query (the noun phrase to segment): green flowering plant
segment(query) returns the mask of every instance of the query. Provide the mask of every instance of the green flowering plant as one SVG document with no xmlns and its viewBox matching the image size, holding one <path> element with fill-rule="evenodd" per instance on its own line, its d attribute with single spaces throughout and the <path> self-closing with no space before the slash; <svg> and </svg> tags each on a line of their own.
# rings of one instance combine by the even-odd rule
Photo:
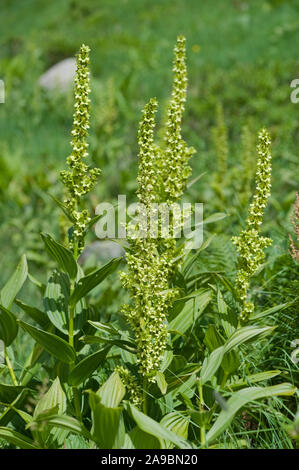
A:
<svg viewBox="0 0 299 470">
<path fill-rule="evenodd" d="M 94 168 L 90 169 L 84 161 L 88 156 L 88 147 L 87 138 L 90 125 L 90 101 L 89 97 L 90 89 L 90 82 L 88 66 L 89 64 L 89 46 L 82 45 L 77 56 L 77 66 L 75 80 L 75 99 L 73 120 L 72 139 L 71 143 L 72 149 L 72 153 L 67 159 L 67 163 L 71 170 L 61 170 L 61 177 L 68 193 L 68 197 L 64 202 L 70 217 L 73 222 L 73 228 L 70 237 L 69 245 L 76 257 L 82 252 L 84 245 L 84 238 L 86 231 L 86 227 L 91 219 L 87 210 L 80 210 L 80 204 L 83 197 L 93 189 L 100 173 L 100 168 Z"/>
<path fill-rule="evenodd" d="M 254 309 L 254 304 L 248 298 L 249 281 L 252 276 L 259 268 L 262 264 L 265 258 L 264 249 L 272 244 L 272 240 L 266 237 L 260 236 L 260 232 L 265 206 L 270 195 L 271 181 L 271 152 L 270 148 L 271 142 L 268 132 L 263 128 L 259 134 L 259 142 L 257 147 L 258 157 L 256 175 L 256 191 L 253 197 L 253 201 L 249 207 L 249 213 L 246 222 L 246 228 L 241 232 L 239 236 L 231 238 L 237 248 L 239 255 L 239 266 L 236 281 L 236 290 L 239 296 L 241 302 L 242 308 L 240 315 L 240 321 L 246 321 Z"/>
<path fill-rule="evenodd" d="M 82 45 L 77 60 L 72 154 L 68 159 L 70 170 L 61 174 L 68 194 L 65 202 L 55 201 L 72 224 L 67 243 L 61 243 L 48 234 L 42 234 L 45 250 L 51 259 L 48 278 L 45 284 L 28 273 L 27 261 L 24 255 L 10 278 L 0 291 L 0 339 L 4 344 L 4 364 L 1 368 L 0 395 L 0 438 L 13 447 L 30 449 L 71 448 L 76 437 L 79 448 L 114 449 L 165 449 L 220 448 L 224 445 L 232 446 L 230 427 L 235 416 L 251 402 L 279 396 L 292 396 L 297 389 L 289 383 L 268 383 L 281 372 L 274 369 L 257 373 L 250 362 L 244 359 L 247 342 L 262 341 L 274 328 L 263 324 L 263 319 L 270 311 L 258 312 L 256 323 L 244 326 L 238 322 L 238 313 L 232 298 L 236 294 L 228 279 L 215 267 L 211 270 L 202 270 L 202 256 L 212 242 L 213 234 L 196 250 L 187 249 L 184 240 L 176 241 L 173 230 L 166 237 L 162 237 L 163 220 L 158 220 L 158 236 L 139 237 L 129 230 L 129 244 L 126 254 L 128 270 L 121 275 L 123 283 L 131 295 L 131 302 L 123 308 L 123 316 L 118 310 L 107 317 L 102 301 L 108 295 L 101 283 L 119 267 L 121 259 L 113 259 L 102 266 L 83 265 L 78 256 L 83 249 L 85 233 L 97 219 L 82 210 L 82 199 L 93 187 L 100 170 L 90 170 L 83 160 L 87 157 L 87 140 L 89 121 L 88 48 Z M 156 214 L 155 204 L 174 204 L 183 195 L 190 172 L 189 159 L 193 152 L 181 138 L 181 123 L 186 93 L 185 39 L 179 36 L 175 50 L 173 90 L 161 143 L 154 143 L 156 100 L 152 100 L 145 106 L 139 129 L 138 213 L 147 221 L 134 227 L 152 235 L 149 219 Z M 251 273 L 253 253 L 257 252 L 261 262 L 264 239 L 258 236 L 263 211 L 270 187 L 270 144 L 268 134 L 262 130 L 260 138 L 256 193 L 247 221 L 247 232 L 237 240 L 246 276 Z M 17 364 L 13 353 L 14 342 L 21 333 L 30 337 L 33 344 L 24 364 Z M 28 278 L 38 289 L 42 302 L 38 305 L 29 305 L 16 297 Z M 185 220 L 173 212 L 171 216 L 175 226 L 182 226 Z M 241 444 L 251 446 L 246 432 Z M 120 291 L 117 306 L 123 299 Z"/>
<path fill-rule="evenodd" d="M 139 366 L 139 371 L 145 380 L 154 381 L 166 348 L 168 339 L 167 314 L 177 293 L 171 284 L 171 279 L 177 264 L 175 260 L 176 250 L 176 241 L 174 237 L 174 225 L 178 226 L 181 222 L 172 215 L 169 235 L 166 239 L 161 237 L 161 220 L 159 220 L 158 236 L 154 238 L 151 232 L 150 219 L 154 212 L 153 205 L 163 203 L 169 206 L 178 201 L 184 191 L 189 176 L 191 172 L 188 162 L 194 150 L 188 147 L 181 135 L 181 125 L 186 97 L 187 79 L 185 56 L 185 37 L 179 36 L 174 52 L 174 83 L 170 103 L 168 108 L 164 139 L 160 147 L 154 141 L 155 114 L 157 110 L 157 99 L 151 99 L 144 109 L 138 132 L 139 155 L 138 184 L 137 196 L 140 205 L 139 214 L 145 216 L 147 237 L 130 238 L 130 244 L 126 255 L 128 266 L 128 273 L 121 273 L 124 286 L 129 289 L 134 304 L 124 306 L 123 311 L 134 333 L 137 349 L 137 358 Z"/>
</svg>

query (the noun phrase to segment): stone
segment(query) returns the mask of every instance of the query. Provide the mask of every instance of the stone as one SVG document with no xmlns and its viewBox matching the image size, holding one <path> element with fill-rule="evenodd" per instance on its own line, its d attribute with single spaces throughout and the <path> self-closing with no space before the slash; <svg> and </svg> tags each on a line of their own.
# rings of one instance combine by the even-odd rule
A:
<svg viewBox="0 0 299 470">
<path fill-rule="evenodd" d="M 76 58 L 67 58 L 57 63 L 50 68 L 39 78 L 39 85 L 45 89 L 52 90 L 57 90 L 62 92 L 66 92 L 72 83 L 73 85 L 76 69 Z"/>
</svg>

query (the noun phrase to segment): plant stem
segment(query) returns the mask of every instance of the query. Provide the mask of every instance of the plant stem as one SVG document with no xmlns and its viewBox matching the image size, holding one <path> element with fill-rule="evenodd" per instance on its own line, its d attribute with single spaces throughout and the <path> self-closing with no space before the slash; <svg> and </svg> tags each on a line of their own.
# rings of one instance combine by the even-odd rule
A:
<svg viewBox="0 0 299 470">
<path fill-rule="evenodd" d="M 203 389 L 201 384 L 199 381 L 198 387 L 200 403 L 200 411 L 203 412 L 205 411 L 204 401 L 203 394 Z M 206 440 L 205 429 L 205 425 L 201 423 L 200 430 L 200 435 L 201 445 L 202 447 L 206 447 Z"/>
<path fill-rule="evenodd" d="M 18 386 L 18 382 L 14 372 L 13 367 L 10 360 L 8 356 L 6 347 L 4 345 L 4 353 L 5 361 L 7 365 L 12 381 L 15 386 Z"/>
<path fill-rule="evenodd" d="M 72 346 L 74 346 L 74 312 L 75 306 L 71 306 L 70 309 L 69 327 L 69 344 Z"/>
<path fill-rule="evenodd" d="M 81 399 L 79 391 L 77 388 L 78 387 L 72 387 L 73 395 L 75 410 L 77 418 L 81 419 Z"/>
</svg>

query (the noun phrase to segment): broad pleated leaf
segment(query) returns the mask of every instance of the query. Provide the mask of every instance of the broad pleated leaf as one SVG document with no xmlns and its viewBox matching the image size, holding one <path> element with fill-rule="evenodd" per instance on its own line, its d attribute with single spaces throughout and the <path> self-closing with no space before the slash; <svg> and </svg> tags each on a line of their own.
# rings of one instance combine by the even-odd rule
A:
<svg viewBox="0 0 299 470">
<path fill-rule="evenodd" d="M 10 278 L 2 289 L 0 293 L 0 304 L 9 310 L 10 309 L 17 294 L 23 285 L 27 277 L 28 273 L 27 261 L 25 255 L 23 255 L 16 269 Z"/>
<path fill-rule="evenodd" d="M 70 416 L 62 415 L 52 415 L 46 416 L 36 417 L 36 421 L 42 420 L 52 427 L 64 429 L 73 433 L 81 435 L 87 439 L 90 439 L 90 434 L 82 422 Z"/>
<path fill-rule="evenodd" d="M 156 376 L 157 385 L 163 395 L 165 395 L 167 391 L 167 385 L 168 385 L 165 379 L 163 372 L 159 371 L 157 371 Z"/>
<path fill-rule="evenodd" d="M 36 340 L 44 349 L 55 357 L 63 362 L 68 363 L 74 362 L 76 357 L 75 352 L 72 346 L 68 344 L 65 340 L 52 333 L 41 330 L 26 323 L 22 321 L 19 321 L 20 326 Z"/>
<path fill-rule="evenodd" d="M 242 387 L 245 385 L 249 385 L 255 383 L 271 379 L 272 378 L 281 374 L 281 370 L 269 370 L 271 371 L 267 371 L 248 375 L 245 380 L 240 379 L 230 383 L 230 388 L 232 389 Z"/>
<path fill-rule="evenodd" d="M 59 415 L 63 415 L 66 411 L 66 396 L 61 386 L 58 376 L 54 381 L 49 389 L 46 394 L 41 397 L 36 406 L 34 412 L 33 417 L 35 421 L 39 417 L 44 418 L 47 413 L 53 414 L 52 411 L 53 409 Z M 53 428 L 51 431 L 51 439 L 54 441 L 60 441 L 66 436 L 65 431 L 58 429 Z M 37 432 L 37 434 L 44 443 L 49 437 L 49 430 L 43 426 L 42 430 Z"/>
<path fill-rule="evenodd" d="M 63 414 L 66 410 L 66 397 L 64 392 L 61 386 L 58 376 L 53 382 L 51 386 L 47 392 L 41 398 L 38 402 L 35 408 L 33 415 L 35 419 L 38 415 L 46 410 L 51 409 L 58 405 L 58 414 Z"/>
<path fill-rule="evenodd" d="M 125 436 L 125 431 L 122 414 L 122 409 L 118 407 L 109 407 L 104 405 L 101 401 L 101 399 L 97 394 L 90 392 L 89 402 L 92 412 L 92 429 L 91 431 L 92 437 L 100 448 L 107 449 L 121 448 L 123 444 Z"/>
<path fill-rule="evenodd" d="M 58 270 L 54 270 L 49 279 L 46 288 L 44 302 L 45 309 L 52 324 L 64 334 L 68 335 L 69 329 L 69 319 L 70 315 L 69 310 L 70 282 L 68 275 Z M 86 303 L 84 299 L 81 299 L 75 307 L 74 314 L 74 334 L 76 335 L 81 329 L 85 321 Z M 77 276 L 79 278 L 78 273 Z"/>
<path fill-rule="evenodd" d="M 135 426 L 131 432 L 130 430 L 129 436 L 132 446 L 131 448 L 140 449 L 160 449 L 161 447 L 160 441 L 154 436 L 141 430 L 137 425 L 136 428 Z M 125 447 L 123 448 L 128 448 L 125 441 Z"/>
<path fill-rule="evenodd" d="M 204 360 L 202 368 L 200 374 L 200 381 L 202 385 L 203 385 L 211 379 L 215 374 L 219 368 L 222 362 L 224 353 L 224 348 L 225 347 L 221 346 L 220 347 L 216 349 Z"/>
<path fill-rule="evenodd" d="M 83 424 L 78 420 L 72 417 L 65 415 L 56 415 L 42 416 L 36 417 L 35 421 L 38 422 L 41 420 L 49 425 L 49 426 L 63 429 L 72 433 L 80 434 L 87 439 L 91 438 L 90 434 Z"/>
<path fill-rule="evenodd" d="M 212 298 L 212 291 L 210 290 L 202 289 L 195 298 L 188 299 L 180 313 L 170 322 L 169 326 L 169 330 L 175 330 L 183 334 L 193 325 L 202 313 Z"/>
<path fill-rule="evenodd" d="M 68 334 L 69 326 L 69 310 L 68 303 L 70 292 L 70 283 L 69 276 L 65 273 L 58 270 L 54 270 L 50 276 L 46 286 L 44 301 L 44 306 L 47 314 L 52 324 L 64 334 Z"/>
<path fill-rule="evenodd" d="M 18 432 L 6 427 L 5 427 L 0 426 L 0 437 L 11 444 L 12 444 L 23 449 L 37 449 L 40 447 L 39 446 L 35 444 L 33 440 L 22 434 L 18 433 Z"/>
<path fill-rule="evenodd" d="M 118 407 L 118 406 L 125 395 L 126 390 L 117 372 L 113 372 L 108 379 L 102 386 L 98 391 L 97 394 L 100 398 L 102 404 L 108 407 L 114 408 Z"/>
<path fill-rule="evenodd" d="M 168 429 L 174 433 L 178 436 L 184 439 L 188 438 L 189 419 L 184 416 L 178 412 L 171 412 L 163 417 L 160 423 L 164 427 Z M 161 439 L 162 448 L 169 449 L 174 447 L 170 441 Z"/>
<path fill-rule="evenodd" d="M 268 327 L 246 326 L 235 331 L 225 344 L 225 352 L 229 352 L 236 347 L 258 336 L 263 337 L 269 334 L 274 331 L 275 327 Z"/>
<path fill-rule="evenodd" d="M 249 402 L 265 398 L 276 396 L 288 396 L 293 395 L 296 391 L 296 387 L 295 387 L 289 383 L 281 383 L 283 384 L 266 387 L 250 387 L 234 393 L 226 403 L 227 407 L 227 410 L 222 410 L 216 421 L 210 430 L 207 435 L 207 441 L 210 442 L 214 441 L 230 424 L 236 413 L 245 405 Z"/>
<path fill-rule="evenodd" d="M 181 449 L 187 449 L 191 447 L 189 443 L 184 439 L 178 436 L 173 432 L 140 411 L 133 405 L 129 403 L 128 408 L 130 412 L 132 417 L 138 426 L 141 430 L 154 436 L 160 440 L 161 442 L 165 440 L 172 442 L 176 446 Z"/>
</svg>

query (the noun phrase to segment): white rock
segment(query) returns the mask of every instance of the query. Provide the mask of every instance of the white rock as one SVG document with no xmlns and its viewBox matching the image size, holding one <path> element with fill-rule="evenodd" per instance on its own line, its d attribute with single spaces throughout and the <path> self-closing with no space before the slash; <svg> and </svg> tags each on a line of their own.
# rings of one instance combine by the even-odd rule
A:
<svg viewBox="0 0 299 470">
<path fill-rule="evenodd" d="M 68 58 L 61 61 L 54 65 L 43 74 L 39 79 L 39 84 L 44 88 L 49 90 L 53 90 L 55 89 L 60 91 L 65 92 L 73 82 L 74 80 L 76 68 L 76 58 Z"/>
</svg>

